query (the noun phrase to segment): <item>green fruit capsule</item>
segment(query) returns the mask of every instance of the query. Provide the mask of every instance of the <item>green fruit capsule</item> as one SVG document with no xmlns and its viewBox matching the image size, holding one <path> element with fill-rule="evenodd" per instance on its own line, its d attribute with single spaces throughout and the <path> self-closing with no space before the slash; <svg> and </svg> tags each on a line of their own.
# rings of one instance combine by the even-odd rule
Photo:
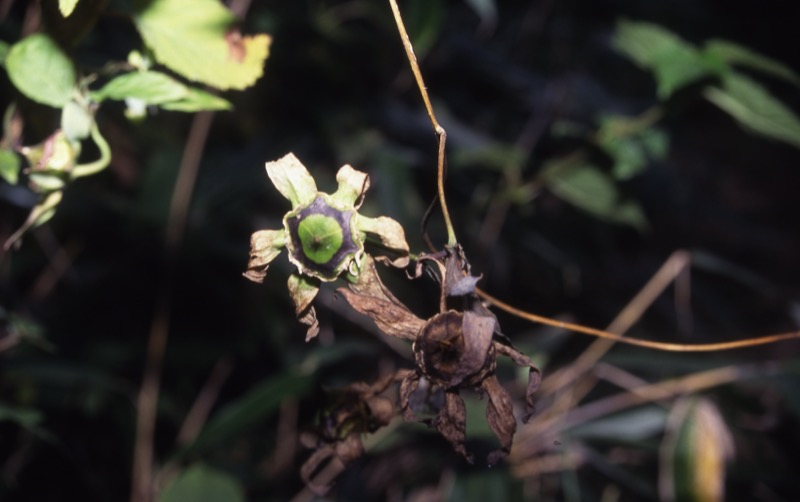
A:
<svg viewBox="0 0 800 502">
<path fill-rule="evenodd" d="M 321 194 L 308 205 L 291 212 L 284 218 L 284 224 L 290 238 L 287 244 L 289 249 L 290 259 L 304 273 L 318 278 L 324 281 L 333 281 L 346 269 L 354 259 L 363 252 L 363 242 L 355 228 L 355 209 L 341 209 L 331 205 L 325 195 Z"/>
</svg>

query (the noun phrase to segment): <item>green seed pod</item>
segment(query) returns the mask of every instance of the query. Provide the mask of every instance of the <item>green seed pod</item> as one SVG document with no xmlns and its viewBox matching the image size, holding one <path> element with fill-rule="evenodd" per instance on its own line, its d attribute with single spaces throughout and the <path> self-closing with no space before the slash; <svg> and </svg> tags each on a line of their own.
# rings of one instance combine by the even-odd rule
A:
<svg viewBox="0 0 800 502">
<path fill-rule="evenodd" d="M 290 261 L 296 265 L 302 273 L 318 278 L 323 281 L 333 281 L 350 266 L 354 259 L 360 258 L 364 250 L 363 240 L 356 227 L 356 209 L 339 207 L 324 194 L 319 194 L 310 204 L 299 207 L 285 216 L 284 226 L 289 236 L 287 244 Z"/>
</svg>

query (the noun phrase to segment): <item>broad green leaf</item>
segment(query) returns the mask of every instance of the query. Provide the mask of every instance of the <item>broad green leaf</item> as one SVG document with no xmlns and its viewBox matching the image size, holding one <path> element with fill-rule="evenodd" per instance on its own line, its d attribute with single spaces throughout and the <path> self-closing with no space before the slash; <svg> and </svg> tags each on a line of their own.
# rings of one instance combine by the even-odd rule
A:
<svg viewBox="0 0 800 502">
<path fill-rule="evenodd" d="M 16 153 L 3 147 L 0 151 L 0 177 L 10 184 L 17 184 L 20 166 L 20 160 Z"/>
<path fill-rule="evenodd" d="M 162 103 L 160 107 L 165 110 L 185 112 L 196 112 L 206 110 L 230 110 L 232 107 L 231 103 L 225 99 L 207 92 L 194 88 L 187 88 L 187 94 L 179 100 Z"/>
<path fill-rule="evenodd" d="M 800 119 L 783 103 L 770 94 L 764 87 L 746 76 L 733 71 L 723 82 L 722 87 L 710 87 L 705 92 L 705 97 L 721 109 L 729 114 L 745 128 L 758 134 L 787 143 L 800 149 Z"/>
<path fill-rule="evenodd" d="M 189 90 L 184 84 L 163 73 L 152 71 L 137 71 L 121 75 L 108 82 L 98 91 L 93 93 L 93 97 L 99 101 L 106 99 L 123 100 L 131 98 L 139 100 L 148 105 L 159 105 L 163 103 L 177 101 L 187 97 Z"/>
<path fill-rule="evenodd" d="M 78 0 L 59 0 L 59 9 L 63 17 L 66 18 L 70 16 L 74 10 L 78 3 Z"/>
<path fill-rule="evenodd" d="M 199 502 L 245 502 L 244 491 L 236 479 L 222 471 L 200 464 L 195 464 L 187 469 L 172 481 L 162 492 L 158 498 L 158 502 L 182 502 L 186 501 Z"/>
<path fill-rule="evenodd" d="M 235 20 L 233 15 L 217 0 L 153 0 L 138 2 L 138 11 L 134 17 L 134 21 L 147 46 L 152 49 L 157 61 L 189 79 L 207 84 L 222 89 L 243 89 L 253 84 L 262 74 L 271 39 L 267 34 L 240 37 L 236 31 L 230 31 Z"/>
<path fill-rule="evenodd" d="M 648 224 L 645 216 L 640 206 L 634 201 L 621 199 L 617 186 L 612 178 L 593 165 L 583 162 L 568 158 L 562 158 L 549 163 L 541 175 L 548 188 L 564 200 L 600 218 L 613 223 L 628 224 L 640 230 L 647 228 Z"/>
<path fill-rule="evenodd" d="M 63 107 L 71 98 L 75 91 L 76 79 L 76 73 L 72 62 L 62 51 L 54 41 L 44 34 L 38 33 L 29 36 L 12 46 L 7 56 L 5 64 L 11 81 L 24 95 L 37 102 L 58 108 Z"/>
<path fill-rule="evenodd" d="M 68 140 L 79 141 L 88 137 L 94 122 L 94 118 L 87 108 L 73 101 L 68 101 L 62 110 L 61 121 L 61 128 Z"/>
<path fill-rule="evenodd" d="M 749 68 L 763 72 L 773 76 L 781 78 L 800 86 L 800 76 L 787 66 L 777 61 L 756 52 L 746 47 L 724 40 L 712 40 L 706 43 L 704 50 L 705 53 L 712 54 L 719 58 L 729 65 L 736 65 Z"/>
<path fill-rule="evenodd" d="M 194 454 L 213 446 L 222 443 L 242 434 L 251 428 L 263 423 L 266 418 L 276 411 L 284 400 L 298 398 L 305 394 L 311 389 L 313 380 L 309 377 L 289 373 L 285 373 L 266 381 L 256 387 L 240 399 L 229 404 L 212 418 L 193 443 L 185 449 L 178 453 L 178 457 Z"/>
<path fill-rule="evenodd" d="M 612 42 L 614 47 L 634 61 L 640 67 L 653 71 L 656 80 L 658 97 L 665 100 L 674 92 L 684 86 L 707 76 L 725 72 L 725 67 L 713 58 L 705 56 L 692 45 L 666 29 L 654 24 L 642 22 L 621 21 L 618 25 Z"/>
</svg>

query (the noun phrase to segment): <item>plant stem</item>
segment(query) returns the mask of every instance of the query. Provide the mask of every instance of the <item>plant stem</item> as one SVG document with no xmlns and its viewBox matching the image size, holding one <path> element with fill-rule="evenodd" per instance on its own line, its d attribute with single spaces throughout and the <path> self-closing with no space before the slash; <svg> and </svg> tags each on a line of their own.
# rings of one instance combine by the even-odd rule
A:
<svg viewBox="0 0 800 502">
<path fill-rule="evenodd" d="M 448 246 L 455 246 L 457 241 L 447 205 L 444 190 L 445 152 L 446 139 L 447 135 L 445 130 L 438 122 L 435 116 L 414 51 L 400 13 L 396 0 L 389 0 L 394 17 L 405 51 L 432 125 L 439 141 L 437 164 L 437 179 L 438 195 L 448 236 Z"/>
</svg>

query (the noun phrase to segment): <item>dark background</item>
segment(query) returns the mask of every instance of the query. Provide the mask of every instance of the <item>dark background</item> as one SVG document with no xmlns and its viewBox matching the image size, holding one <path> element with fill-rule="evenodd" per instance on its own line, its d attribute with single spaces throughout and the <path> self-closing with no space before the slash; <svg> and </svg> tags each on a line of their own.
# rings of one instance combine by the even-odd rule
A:
<svg viewBox="0 0 800 502">
<path fill-rule="evenodd" d="M 298 413 L 291 430 L 311 426 L 323 399 L 322 388 L 376 378 L 384 368 L 409 366 L 339 301 L 324 292 L 319 308 L 321 339 L 305 344 L 285 287 L 290 268 L 284 254 L 260 286 L 243 279 L 251 231 L 278 227 L 288 204 L 267 181 L 263 163 L 292 151 L 309 167 L 322 190 L 333 188 L 336 169 L 345 162 L 369 173 L 373 184 L 362 213 L 391 216 L 403 223 L 413 249 L 423 250 L 419 227 L 423 211 L 434 194 L 436 143 L 385 1 L 253 1 L 244 24 L 245 31 L 266 31 L 274 37 L 264 76 L 251 90 L 225 94 L 236 109 L 215 115 L 192 198 L 186 229 L 175 258 L 164 254 L 167 212 L 192 115 L 160 111 L 137 124 L 125 120 L 120 106 L 105 105 L 98 118 L 114 152 L 107 171 L 71 185 L 53 221 L 25 238 L 22 249 L 3 253 L 0 263 L 0 322 L 24 322 L 33 337 L 0 356 L 0 402 L 36 410 L 41 418 L 34 430 L 0 420 L 1 497 L 11 500 L 120 500 L 128 498 L 135 423 L 134 405 L 144 366 L 146 345 L 166 276 L 175 280 L 168 298 L 169 337 L 163 372 L 155 448 L 161 462 L 176 454 L 175 434 L 215 364 L 228 364 L 231 371 L 212 410 L 212 416 L 260 386 L 308 367 L 311 383 L 297 394 L 275 395 L 275 404 L 232 432 L 189 456 L 233 473 L 253 500 L 286 500 L 303 488 L 297 473 L 306 451 L 275 463 L 276 428 L 289 409 Z M 669 155 L 620 188 L 643 206 L 651 227 L 646 232 L 603 222 L 543 189 L 533 200 L 492 213 L 493 196 L 506 188 L 501 169 L 464 159 L 480 145 L 512 145 L 524 135 L 531 149 L 520 170 L 524 180 L 533 178 L 545 161 L 572 148 L 551 133 L 551 125 L 564 119 L 594 128 L 598 114 L 637 114 L 656 102 L 654 80 L 612 49 L 609 40 L 620 18 L 657 22 L 696 44 L 713 37 L 732 40 L 798 69 L 797 32 L 800 10 L 793 2 L 549 0 L 497 2 L 497 22 L 483 21 L 465 1 L 401 2 L 438 117 L 449 134 L 448 200 L 459 238 L 487 290 L 521 308 L 598 327 L 606 325 L 676 249 L 693 252 L 691 321 L 681 327 L 671 294 L 659 299 L 632 331 L 631 336 L 687 343 L 722 341 L 796 329 L 800 315 L 800 229 L 797 206 L 800 183 L 800 150 L 744 132 L 731 118 L 690 92 L 671 102 L 663 125 L 670 137 Z M 780 377 L 721 388 L 712 397 L 729 420 L 739 448 L 728 478 L 729 500 L 797 500 L 800 489 L 791 466 L 800 442 L 797 432 L 800 397 L 789 369 Z M 453 497 L 520 496 L 532 481 L 513 476 L 513 466 L 468 467 L 421 424 L 393 429 L 389 442 L 342 474 L 334 499 L 405 499 L 422 487 L 438 484 L 443 471 L 453 475 Z M 618 346 L 613 352 L 633 374 L 654 382 L 703 365 L 775 361 L 790 367 L 800 344 L 786 343 L 722 354 L 673 356 Z M 547 334 L 529 323 L 500 314 L 503 330 L 548 371 L 570 363 L 591 341 L 582 335 Z M 73 52 L 82 64 L 122 58 L 140 43 L 127 19 L 107 14 Z M 634 490 L 630 477 L 652 487 L 656 474 L 653 440 L 639 465 L 618 476 L 585 466 L 576 471 L 583 500 L 597 500 L 610 483 L 620 488 L 623 501 L 656 494 Z M 0 232 L 5 237 L 23 222 L 30 205 L 23 190 L 0 184 Z M 387 280 L 420 316 L 436 311 L 434 286 L 404 281 L 402 273 L 388 273 Z M 32 144 L 52 130 L 53 117 L 28 102 L 25 141 Z M 800 92 L 790 84 L 765 77 L 759 80 L 798 113 Z M 24 8 L 15 1 L 0 31 L 4 41 L 17 40 Z M 541 498 L 564 499 L 558 473 L 542 480 Z M 15 96 L 4 72 L 0 84 L 3 109 Z M 769 418 L 759 430 L 743 427 L 743 416 Z M 436 244 L 445 242 L 438 216 L 430 228 Z"/>
</svg>

